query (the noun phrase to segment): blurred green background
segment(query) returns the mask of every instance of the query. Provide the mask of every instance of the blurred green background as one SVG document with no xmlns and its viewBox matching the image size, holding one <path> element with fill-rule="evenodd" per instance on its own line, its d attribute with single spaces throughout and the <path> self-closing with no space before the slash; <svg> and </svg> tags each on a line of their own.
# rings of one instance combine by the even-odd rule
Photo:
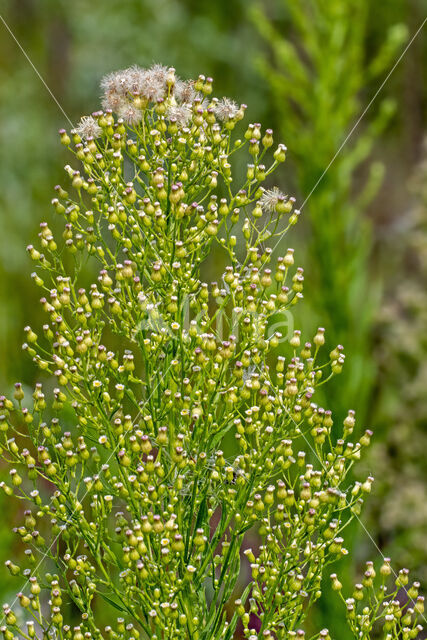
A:
<svg viewBox="0 0 427 640">
<path fill-rule="evenodd" d="M 423 141 L 427 125 L 426 74 L 427 26 L 410 42 L 427 15 L 427 0 L 389 0 L 383 4 L 366 0 L 219 0 L 210 3 L 197 0 L 103 0 L 2 0 L 0 13 L 72 122 L 99 108 L 99 80 L 104 73 L 136 63 L 143 66 L 156 62 L 175 66 L 179 75 L 192 78 L 201 73 L 214 76 L 216 92 L 248 104 L 249 119 L 271 126 L 289 149 L 288 160 L 278 179 L 280 188 L 295 196 L 304 213 L 290 241 L 306 274 L 305 299 L 295 321 L 309 339 L 318 326 L 326 327 L 329 345 L 344 344 L 347 359 L 344 371 L 325 393 L 325 402 L 340 421 L 349 407 L 357 410 L 360 431 L 369 426 L 375 433 L 372 451 L 360 467 L 377 478 L 365 519 L 372 541 L 360 525 L 350 532 L 350 559 L 343 568 L 350 582 L 363 560 L 376 554 L 375 546 L 394 559 L 395 567 L 408 566 L 427 585 L 427 493 L 426 489 L 427 401 L 427 169 Z M 51 218 L 50 200 L 68 157 L 58 142 L 57 129 L 69 123 L 4 25 L 0 22 L 0 389 L 8 389 L 17 379 L 31 385 L 37 373 L 20 353 L 23 326 L 40 324 L 36 290 L 32 287 L 25 245 L 35 240 L 39 221 Z M 0 562 L 10 557 L 13 538 L 8 528 L 16 516 L 12 512 L 0 525 Z M 312 622 L 324 626 L 337 609 L 326 592 Z M 12 587 L 7 581 L 0 582 L 0 601 L 4 601 Z M 346 638 L 346 631 L 336 619 L 335 637 Z"/>
</svg>

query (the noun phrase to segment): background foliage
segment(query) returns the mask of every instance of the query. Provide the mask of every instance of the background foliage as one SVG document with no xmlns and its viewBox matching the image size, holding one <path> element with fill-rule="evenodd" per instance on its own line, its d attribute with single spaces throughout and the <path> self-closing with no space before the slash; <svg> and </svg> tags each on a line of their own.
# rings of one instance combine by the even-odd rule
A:
<svg viewBox="0 0 427 640">
<path fill-rule="evenodd" d="M 427 430 L 426 390 L 426 224 L 425 171 L 419 168 L 426 122 L 425 61 L 427 30 L 422 30 L 351 137 L 304 206 L 297 251 L 309 275 L 311 311 L 301 319 L 310 330 L 323 323 L 332 341 L 344 343 L 348 357 L 339 392 L 332 387 L 326 402 L 341 412 L 353 406 L 377 435 L 369 469 L 377 479 L 369 528 L 379 547 L 410 567 L 427 566 L 425 463 L 421 454 Z M 99 78 L 108 71 L 133 64 L 148 65 L 155 61 L 177 66 L 181 76 L 215 75 L 218 92 L 249 102 L 251 119 L 270 123 L 290 149 L 288 168 L 282 175 L 282 189 L 298 195 L 299 205 L 304 202 L 364 109 L 427 14 L 427 0 L 392 0 L 380 4 L 362 0 L 305 0 L 297 3 L 290 0 L 196 2 L 179 0 L 76 1 L 53 0 L 3 0 L 1 13 L 71 120 L 99 107 Z M 55 131 L 67 121 L 6 29 L 0 23 L 0 211 L 2 230 L 0 237 L 0 385 L 7 389 L 16 379 L 31 384 L 35 373 L 28 359 L 18 357 L 23 325 L 37 323 L 38 309 L 29 277 L 30 267 L 24 247 L 34 239 L 39 221 L 46 217 L 54 183 L 60 180 L 65 159 Z M 363 531 L 354 531 L 354 570 L 370 543 Z M 8 557 L 12 537 L 4 522 L 0 528 L 2 561 Z M 330 615 L 327 599 L 319 615 Z M 0 591 L 7 591 L 9 584 L 1 583 Z"/>
</svg>

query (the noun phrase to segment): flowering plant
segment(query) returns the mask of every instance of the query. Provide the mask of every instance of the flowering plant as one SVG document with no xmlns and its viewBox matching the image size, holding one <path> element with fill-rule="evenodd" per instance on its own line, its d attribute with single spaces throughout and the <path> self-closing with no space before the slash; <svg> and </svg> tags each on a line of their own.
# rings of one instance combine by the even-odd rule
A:
<svg viewBox="0 0 427 640">
<path fill-rule="evenodd" d="M 321 596 L 321 578 L 327 565 L 346 553 L 341 532 L 359 514 L 365 493 L 369 493 L 373 478 L 351 484 L 347 474 L 372 436 L 368 430 L 356 443 L 350 440 L 355 422 L 354 412 L 348 412 L 340 439 L 334 438 L 332 414 L 313 402 L 317 387 L 342 370 L 344 355 L 340 345 L 323 358 L 324 332 L 319 328 L 310 345 L 295 330 L 282 347 L 289 357 L 276 355 L 282 333 L 268 330 L 275 317 L 302 298 L 303 270 L 295 269 L 292 249 L 276 259 L 265 243 L 284 234 L 299 218 L 293 199 L 262 184 L 285 159 L 285 147 L 279 144 L 268 161 L 274 133 L 254 123 L 233 143 L 232 132 L 245 115 L 245 106 L 211 97 L 212 80 L 201 76 L 194 82 L 181 82 L 172 70 L 156 65 L 148 71 L 135 67 L 105 77 L 103 110 L 84 118 L 70 136 L 62 129 L 61 139 L 82 166 L 65 168 L 75 196 L 57 185 L 53 209 L 66 220 L 62 240 L 57 241 L 47 223 L 40 224 L 41 251 L 30 245 L 27 252 L 39 267 L 32 277 L 43 292 L 41 303 L 47 317 L 41 338 L 28 326 L 24 348 L 44 374 L 30 398 L 17 382 L 13 398 L 1 397 L 2 456 L 10 467 L 10 482 L 1 485 L 7 495 L 16 495 L 26 506 L 23 523 L 15 531 L 27 547 L 22 565 L 6 562 L 11 574 L 26 578 L 14 604 L 5 606 L 1 629 L 6 640 L 39 636 L 79 640 L 94 638 L 228 640 L 241 632 L 249 639 L 304 638 L 302 626 L 312 604 Z M 376 586 L 372 563 L 345 608 L 354 637 L 370 637 L 379 624 L 386 638 L 416 638 L 423 603 L 414 584 L 404 605 L 393 597 L 408 581 L 406 570 L 398 574 L 395 591 L 386 597 L 384 582 L 391 569 L 387 560 L 380 569 L 381 584 Z M 204 263 L 215 241 L 228 263 L 219 283 L 206 284 L 202 278 Z M 240 170 L 233 159 L 246 149 L 251 160 L 239 187 L 234 184 Z M 84 287 L 86 261 L 98 265 L 98 280 Z M 261 540 L 252 550 L 245 544 L 252 530 Z M 332 574 L 333 588 L 340 590 L 339 578 Z M 328 640 L 328 630 L 315 636 Z"/>
</svg>

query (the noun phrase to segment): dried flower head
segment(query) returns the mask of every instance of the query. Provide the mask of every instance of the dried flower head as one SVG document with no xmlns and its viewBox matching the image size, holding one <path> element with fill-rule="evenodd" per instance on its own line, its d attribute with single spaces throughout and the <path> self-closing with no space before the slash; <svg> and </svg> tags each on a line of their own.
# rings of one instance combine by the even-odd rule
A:
<svg viewBox="0 0 427 640">
<path fill-rule="evenodd" d="M 219 120 L 225 122 L 234 119 L 237 115 L 239 111 L 239 107 L 236 102 L 228 98 L 223 98 L 217 101 L 214 106 L 214 112 L 216 116 Z"/>
<path fill-rule="evenodd" d="M 142 95 L 152 102 L 157 102 L 165 98 L 167 94 L 167 90 L 168 68 L 160 64 L 156 64 L 145 71 L 143 81 L 140 88 L 141 95 Z"/>
<path fill-rule="evenodd" d="M 171 120 L 176 122 L 179 127 L 183 127 L 187 126 L 191 119 L 192 113 L 191 107 L 187 104 L 170 105 L 166 112 L 167 117 Z"/>
<path fill-rule="evenodd" d="M 174 97 L 178 103 L 185 103 L 189 104 L 192 103 L 198 94 L 194 88 L 194 81 L 183 81 L 178 78 L 175 82 L 174 91 Z"/>
<path fill-rule="evenodd" d="M 117 113 L 125 109 L 135 96 L 139 96 L 147 100 L 155 103 L 166 98 L 168 91 L 168 83 L 173 75 L 172 70 L 160 64 L 156 64 L 147 70 L 136 65 L 107 75 L 101 80 L 101 89 L 103 90 L 102 103 L 104 109 L 110 109 Z"/>
<path fill-rule="evenodd" d="M 142 114 L 141 109 L 137 108 L 133 103 L 128 102 L 119 107 L 118 112 L 119 117 L 123 119 L 125 123 L 131 126 L 134 126 L 139 123 L 142 119 Z"/>
<path fill-rule="evenodd" d="M 82 138 L 86 140 L 89 138 L 98 138 L 102 134 L 102 130 L 97 121 L 94 117 L 90 116 L 83 116 L 74 131 Z"/>
<path fill-rule="evenodd" d="M 132 67 L 129 69 L 121 70 L 105 75 L 101 81 L 101 87 L 103 91 L 102 102 L 103 109 L 110 109 L 116 112 L 124 105 L 130 93 L 136 71 L 136 67 Z"/>
<path fill-rule="evenodd" d="M 259 203 L 264 212 L 273 213 L 276 209 L 278 204 L 287 202 L 287 196 L 283 193 L 276 187 L 271 188 L 273 189 L 265 189 L 259 201 Z"/>
</svg>

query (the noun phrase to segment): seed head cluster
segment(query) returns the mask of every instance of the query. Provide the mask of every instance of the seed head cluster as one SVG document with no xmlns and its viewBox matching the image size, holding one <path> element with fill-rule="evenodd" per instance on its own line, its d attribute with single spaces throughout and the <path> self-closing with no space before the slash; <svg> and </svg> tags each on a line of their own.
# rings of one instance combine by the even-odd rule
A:
<svg viewBox="0 0 427 640">
<path fill-rule="evenodd" d="M 6 563 L 9 572 L 20 579 L 20 590 L 13 602 L 5 605 L 1 627 L 5 640 L 20 638 L 220 640 L 242 637 L 267 640 L 305 638 L 304 621 L 322 591 L 322 577 L 329 564 L 347 554 L 342 535 L 348 523 L 359 515 L 374 478 L 352 483 L 347 473 L 371 440 L 370 430 L 354 439 L 355 415 L 350 410 L 342 425 L 334 424 L 332 412 L 319 404 L 317 388 L 341 372 L 345 358 L 341 345 L 326 351 L 324 330 L 320 327 L 310 341 L 303 341 L 299 330 L 281 331 L 276 319 L 302 300 L 304 270 L 295 266 L 292 248 L 277 256 L 270 246 L 299 220 L 295 200 L 263 185 L 286 158 L 285 145 L 274 145 L 273 132 L 256 123 L 243 126 L 239 138 L 232 133 L 244 118 L 246 106 L 212 98 L 212 79 L 201 76 L 192 83 L 177 79 L 174 70 L 157 65 L 147 70 L 135 67 L 109 75 L 102 82 L 104 109 L 84 118 L 73 132 L 60 131 L 61 140 L 74 159 L 65 168 L 65 183 L 56 187 L 52 205 L 63 224 L 62 234 L 41 222 L 38 246 L 27 246 L 46 319 L 40 331 L 26 326 L 23 350 L 41 370 L 41 380 L 32 391 L 18 382 L 11 397 L 0 397 L 1 454 L 10 471 L 10 480 L 0 484 L 7 496 L 17 496 L 24 507 L 16 534 L 26 549 L 22 559 Z M 350 628 L 358 639 L 380 625 L 387 638 L 416 638 L 423 602 L 415 582 L 404 602 L 395 593 L 408 582 L 407 572 L 399 574 L 396 590 L 376 585 L 374 568 L 370 564 L 352 599 L 344 601 Z M 218 258 L 217 281 L 205 282 L 205 262 L 215 244 Z M 87 262 L 97 271 L 88 284 Z M 339 579 L 333 576 L 333 588 L 341 594 Z M 325 629 L 315 637 L 331 638 Z M 388 563 L 380 576 L 391 572 Z"/>
</svg>

